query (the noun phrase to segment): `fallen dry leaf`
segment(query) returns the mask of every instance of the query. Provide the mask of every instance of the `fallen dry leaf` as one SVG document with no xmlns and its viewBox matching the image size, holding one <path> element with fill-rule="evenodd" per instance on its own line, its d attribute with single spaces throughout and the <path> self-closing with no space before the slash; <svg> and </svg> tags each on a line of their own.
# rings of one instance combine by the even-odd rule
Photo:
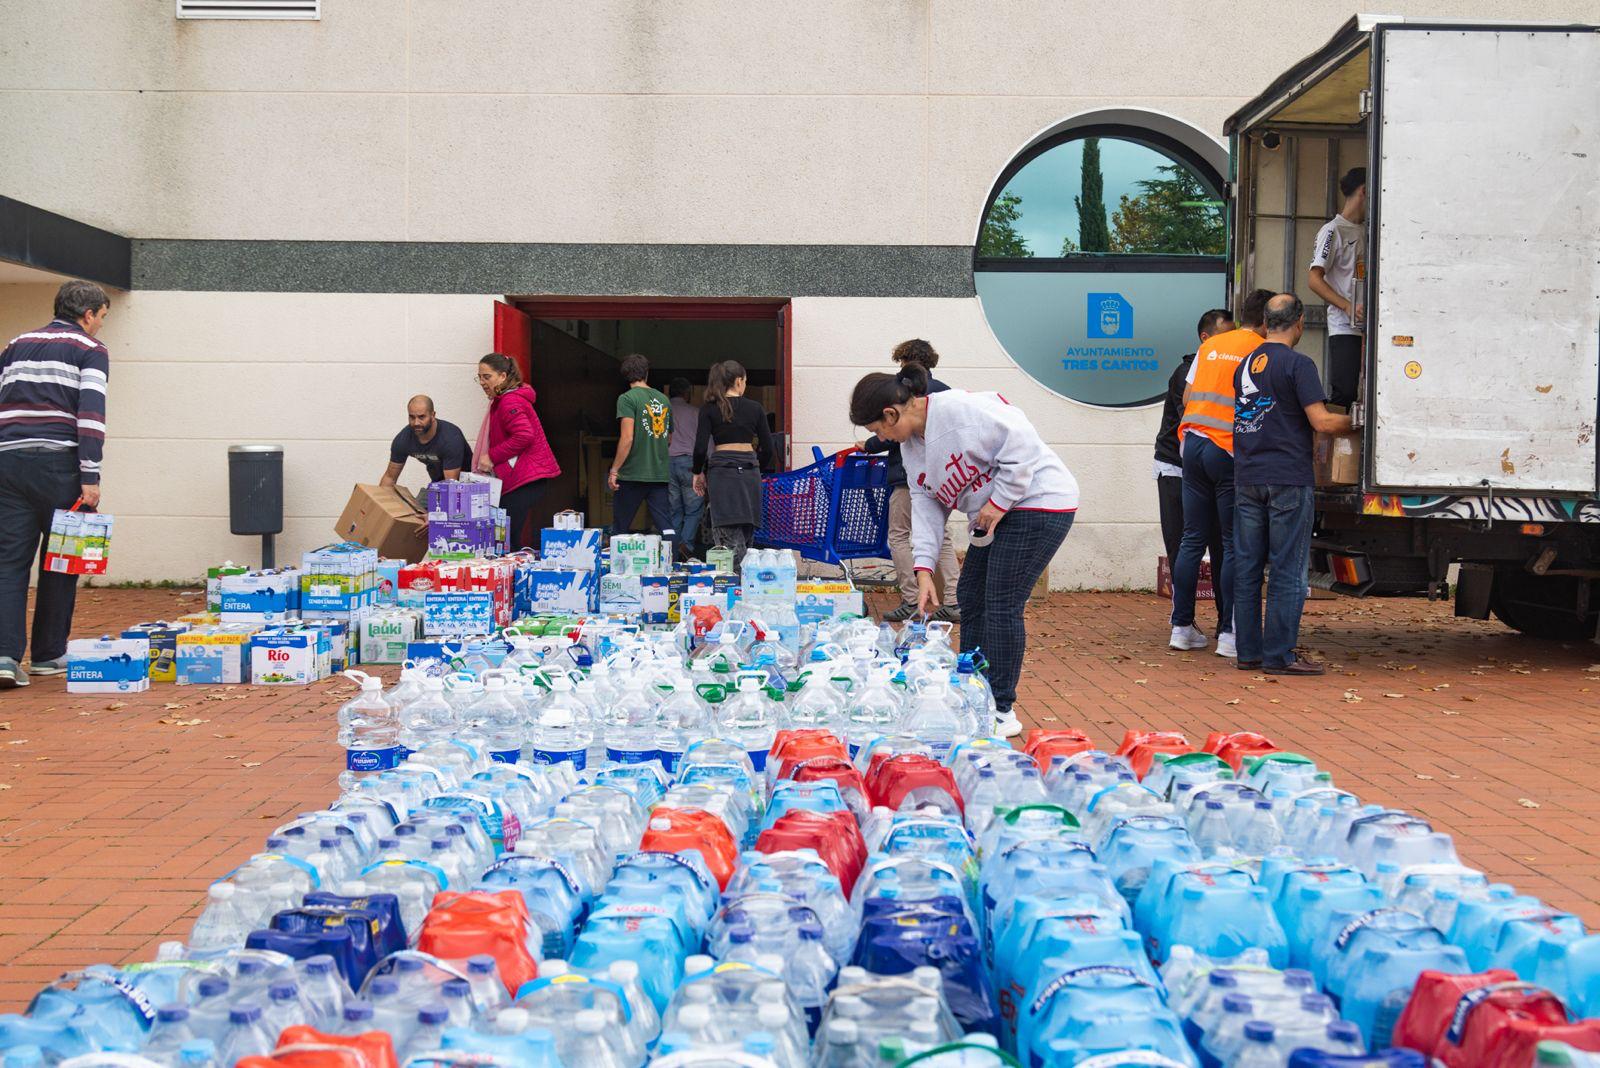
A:
<svg viewBox="0 0 1600 1068">
<path fill-rule="evenodd" d="M 1226 701 L 1225 704 L 1230 705 L 1238 705 L 1241 703 L 1241 699 L 1236 698 Z"/>
<path fill-rule="evenodd" d="M 1399 693 L 1389 692 L 1382 695 L 1387 698 L 1396 699 L 1404 698 L 1405 694 Z"/>
<path fill-rule="evenodd" d="M 1435 777 L 1431 775 L 1418 773 L 1420 774 L 1415 774 L 1415 778 L 1421 780 L 1433 780 Z"/>
<path fill-rule="evenodd" d="M 8 784 L 0 783 L 0 790 L 8 790 L 12 789 L 12 786 Z"/>
<path fill-rule="evenodd" d="M 117 710 L 126 707 L 126 702 L 116 701 L 105 706 L 105 710 Z"/>
<path fill-rule="evenodd" d="M 1519 798 L 1517 802 L 1520 806 L 1530 809 L 1537 809 L 1542 807 L 1539 803 L 1527 798 Z"/>
<path fill-rule="evenodd" d="M 7 743 L 9 745 L 18 745 L 27 744 L 27 739 L 20 739 L 18 740 L 14 740 Z"/>
<path fill-rule="evenodd" d="M 163 706 L 168 710 L 173 710 L 187 707 L 187 704 L 183 702 L 168 702 Z"/>
<path fill-rule="evenodd" d="M 5 722 L 0 722 L 0 730 L 4 730 L 7 731 L 11 730 L 11 725 L 9 721 Z"/>
<path fill-rule="evenodd" d="M 261 766 L 261 762 L 244 762 L 241 766 L 245 768 L 252 768 Z"/>
<path fill-rule="evenodd" d="M 1353 691 L 1346 691 L 1343 695 L 1343 700 L 1348 703 L 1358 703 L 1364 699 Z"/>
</svg>

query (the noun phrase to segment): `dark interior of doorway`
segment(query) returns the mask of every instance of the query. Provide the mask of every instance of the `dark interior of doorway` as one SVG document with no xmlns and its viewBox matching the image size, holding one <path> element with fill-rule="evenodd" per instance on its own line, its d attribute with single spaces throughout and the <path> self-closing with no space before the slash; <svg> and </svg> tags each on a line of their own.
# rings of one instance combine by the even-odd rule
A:
<svg viewBox="0 0 1600 1068">
<path fill-rule="evenodd" d="M 617 449 L 616 398 L 627 386 L 619 378 L 620 359 L 633 352 L 644 354 L 651 364 L 650 385 L 665 393 L 670 382 L 680 376 L 691 382 L 693 403 L 701 402 L 709 367 L 724 360 L 736 360 L 747 369 L 748 395 L 760 400 L 771 414 L 775 431 L 784 431 L 780 388 L 779 319 L 605 318 L 568 318 L 534 306 L 529 381 L 537 393 L 537 411 L 563 474 L 551 483 L 535 512 L 545 517 L 566 508 L 583 510 L 591 527 L 611 524 L 611 494 L 604 479 Z M 648 511 L 642 508 L 634 523 L 639 530 L 649 529 Z"/>
</svg>

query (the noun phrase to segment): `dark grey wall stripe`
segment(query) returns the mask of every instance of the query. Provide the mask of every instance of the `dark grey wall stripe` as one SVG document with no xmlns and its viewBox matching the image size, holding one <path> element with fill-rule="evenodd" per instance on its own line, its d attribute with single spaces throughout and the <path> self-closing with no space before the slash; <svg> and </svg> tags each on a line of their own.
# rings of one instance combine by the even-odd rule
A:
<svg viewBox="0 0 1600 1068">
<path fill-rule="evenodd" d="M 105 284 L 120 289 L 129 289 L 131 244 L 128 238 L 0 195 L 0 257 L 37 268 Z"/>
<path fill-rule="evenodd" d="M 602 244 L 183 240 L 135 239 L 133 251 L 133 288 L 154 290 L 421 293 L 496 293 L 565 296 L 787 297 L 796 296 L 963 297 L 974 295 L 970 246 Z"/>
</svg>

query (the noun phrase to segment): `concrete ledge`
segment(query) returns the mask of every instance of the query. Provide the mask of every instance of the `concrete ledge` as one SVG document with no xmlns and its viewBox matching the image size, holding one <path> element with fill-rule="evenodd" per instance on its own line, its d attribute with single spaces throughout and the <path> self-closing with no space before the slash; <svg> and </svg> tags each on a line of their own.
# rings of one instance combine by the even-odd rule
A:
<svg viewBox="0 0 1600 1068">
<path fill-rule="evenodd" d="M 178 240 L 136 239 L 133 244 L 132 288 L 150 290 L 316 292 L 727 297 L 852 296 L 873 297 L 972 297 L 972 249 L 964 246 L 618 244 Z"/>
</svg>

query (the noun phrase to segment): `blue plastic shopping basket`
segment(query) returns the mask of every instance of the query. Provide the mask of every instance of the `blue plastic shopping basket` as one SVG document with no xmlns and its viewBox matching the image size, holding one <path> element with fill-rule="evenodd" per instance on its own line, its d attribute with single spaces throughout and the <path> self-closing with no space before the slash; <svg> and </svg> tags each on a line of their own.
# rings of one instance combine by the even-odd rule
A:
<svg viewBox="0 0 1600 1068">
<path fill-rule="evenodd" d="M 801 469 L 763 478 L 763 523 L 754 533 L 754 543 L 765 547 L 790 548 L 807 559 L 843 566 L 845 560 L 888 557 L 887 531 L 890 490 L 887 458 L 848 450 L 829 456 L 813 446 L 814 463 Z"/>
</svg>

